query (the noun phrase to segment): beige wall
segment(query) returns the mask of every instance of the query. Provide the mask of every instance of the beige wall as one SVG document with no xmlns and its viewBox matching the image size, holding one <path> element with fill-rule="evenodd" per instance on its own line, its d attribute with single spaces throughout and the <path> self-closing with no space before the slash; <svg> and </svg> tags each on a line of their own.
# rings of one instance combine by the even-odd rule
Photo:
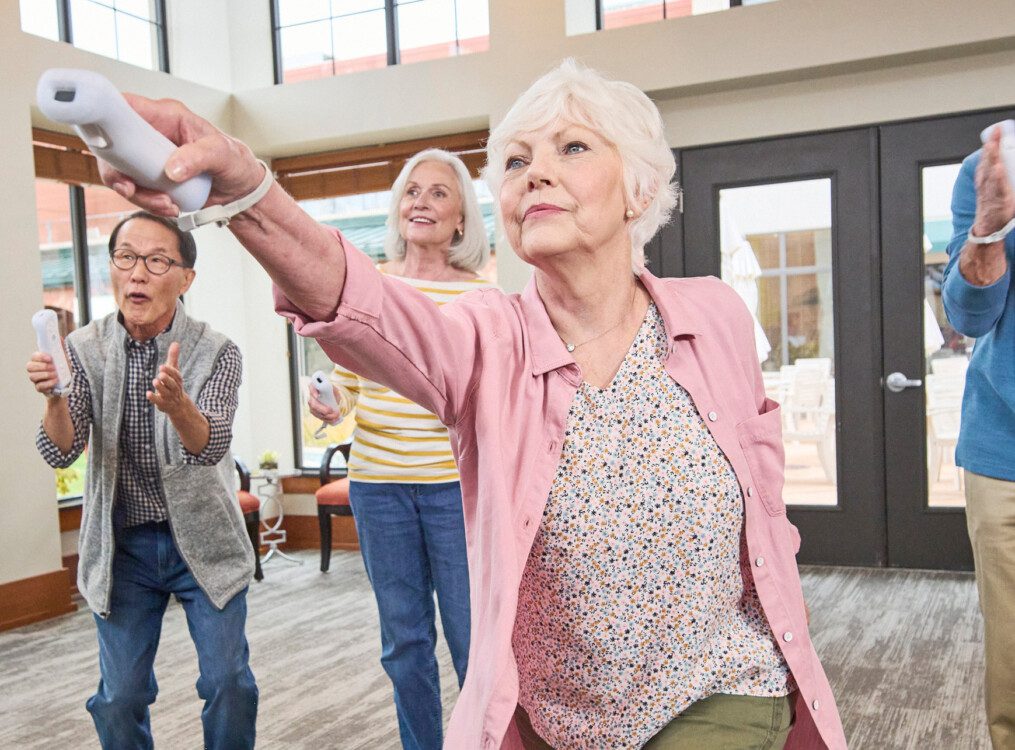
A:
<svg viewBox="0 0 1015 750">
<path fill-rule="evenodd" d="M 484 127 L 499 120 L 530 80 L 568 55 L 639 85 L 659 102 L 673 146 L 685 146 L 847 126 L 1013 104 L 1015 100 L 1015 3 L 1005 0 L 788 0 L 724 12 L 572 37 L 565 33 L 565 10 L 577 0 L 490 0 L 491 48 L 487 53 L 273 87 L 269 16 L 267 0 L 175 0 L 170 5 L 171 65 L 179 78 L 134 68 L 19 32 L 17 0 L 0 0 L 0 43 L 6 95 L 0 114 L 0 132 L 6 157 L 0 164 L 1 223 L 6 260 L 0 282 L 6 310 L 0 341 L 8 355 L 0 365 L 4 391 L 0 445 L 8 467 L 17 467 L 17 481 L 0 484 L 0 583 L 59 568 L 60 540 L 53 508 L 51 475 L 36 454 L 32 440 L 41 405 L 24 381 L 23 364 L 34 344 L 28 319 L 42 301 L 36 244 L 29 124 L 50 126 L 31 108 L 36 78 L 43 69 L 57 65 L 90 67 L 105 73 L 120 87 L 154 96 L 174 96 L 251 144 L 263 156 L 289 155 Z M 224 230 L 203 229 L 197 282 L 187 301 L 191 311 L 234 338 L 245 353 L 245 375 L 234 448 L 250 462 L 266 447 L 281 451 L 283 464 L 292 465 L 284 325 L 271 312 L 268 279 Z M 517 291 L 529 274 L 507 249 L 499 254 L 501 283 Z"/>
</svg>

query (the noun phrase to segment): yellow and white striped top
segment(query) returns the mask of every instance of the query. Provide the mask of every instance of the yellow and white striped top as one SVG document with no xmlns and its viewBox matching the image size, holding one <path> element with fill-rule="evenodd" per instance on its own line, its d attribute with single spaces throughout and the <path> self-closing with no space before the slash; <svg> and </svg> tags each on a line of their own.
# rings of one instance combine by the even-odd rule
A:
<svg viewBox="0 0 1015 750">
<path fill-rule="evenodd" d="M 331 379 L 337 390 L 342 411 L 347 413 L 355 407 L 355 426 L 349 464 L 349 476 L 352 481 L 383 483 L 438 483 L 458 481 L 459 476 L 450 445 L 447 429 L 434 414 L 388 388 L 335 366 Z M 490 282 L 483 278 L 442 282 L 392 276 L 420 291 L 440 305 L 450 301 L 464 292 L 491 287 Z"/>
</svg>

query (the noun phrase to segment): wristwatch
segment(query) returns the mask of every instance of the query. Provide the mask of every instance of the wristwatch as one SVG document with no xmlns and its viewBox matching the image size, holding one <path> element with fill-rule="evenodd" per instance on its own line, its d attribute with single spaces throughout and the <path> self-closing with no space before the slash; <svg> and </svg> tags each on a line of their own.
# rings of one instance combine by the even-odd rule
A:
<svg viewBox="0 0 1015 750">
<path fill-rule="evenodd" d="M 1003 240 L 1015 227 L 1015 218 L 1013 218 L 1000 229 L 988 235 L 981 237 L 975 236 L 971 227 L 967 237 L 967 242 L 974 244 L 991 244 Z"/>
</svg>

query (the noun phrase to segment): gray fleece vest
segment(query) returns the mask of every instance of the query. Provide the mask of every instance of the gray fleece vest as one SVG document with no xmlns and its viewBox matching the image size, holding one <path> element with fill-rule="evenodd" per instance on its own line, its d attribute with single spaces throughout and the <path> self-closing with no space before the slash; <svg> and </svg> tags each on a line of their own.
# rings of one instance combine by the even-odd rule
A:
<svg viewBox="0 0 1015 750">
<path fill-rule="evenodd" d="M 236 496 L 236 480 L 233 461 L 229 451 L 215 467 L 183 463 L 183 447 L 174 426 L 163 412 L 151 406 L 154 413 L 155 450 L 160 458 L 162 483 L 169 522 L 177 548 L 202 590 L 219 610 L 248 585 L 253 571 L 253 553 Z M 79 544 L 78 588 L 93 611 L 104 617 L 109 613 L 115 545 L 113 515 L 118 470 L 120 433 L 125 395 L 128 334 L 113 313 L 69 334 L 66 343 L 78 356 L 91 390 L 92 421 Z M 189 319 L 179 301 L 171 328 L 156 338 L 159 365 L 165 362 L 169 344 L 180 342 L 179 364 L 186 392 L 195 403 L 228 339 L 203 323 Z"/>
</svg>

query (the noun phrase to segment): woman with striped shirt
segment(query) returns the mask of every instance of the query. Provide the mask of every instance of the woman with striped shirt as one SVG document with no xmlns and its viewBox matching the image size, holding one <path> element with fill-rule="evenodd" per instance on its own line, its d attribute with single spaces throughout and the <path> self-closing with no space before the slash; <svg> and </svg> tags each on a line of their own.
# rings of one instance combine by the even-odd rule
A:
<svg viewBox="0 0 1015 750">
<path fill-rule="evenodd" d="M 436 636 L 434 602 L 435 591 L 445 637 L 461 687 L 468 661 L 470 616 L 468 568 L 459 477 L 445 426 L 435 415 L 388 388 L 337 367 L 331 377 L 340 410 L 334 411 L 318 400 L 312 387 L 309 392 L 310 412 L 332 424 L 355 408 L 355 428 L 349 465 L 350 499 L 365 565 L 378 605 L 382 638 L 382 664 L 392 680 L 402 746 L 407 749 L 438 750 L 442 744 L 443 727 L 438 666 L 435 655 Z M 489 245 L 469 171 L 456 156 L 432 148 L 415 155 L 405 166 L 393 186 L 385 248 L 389 260 L 379 270 L 421 291 L 440 306 L 469 291 L 491 286 L 475 273 L 489 258 Z"/>
</svg>

